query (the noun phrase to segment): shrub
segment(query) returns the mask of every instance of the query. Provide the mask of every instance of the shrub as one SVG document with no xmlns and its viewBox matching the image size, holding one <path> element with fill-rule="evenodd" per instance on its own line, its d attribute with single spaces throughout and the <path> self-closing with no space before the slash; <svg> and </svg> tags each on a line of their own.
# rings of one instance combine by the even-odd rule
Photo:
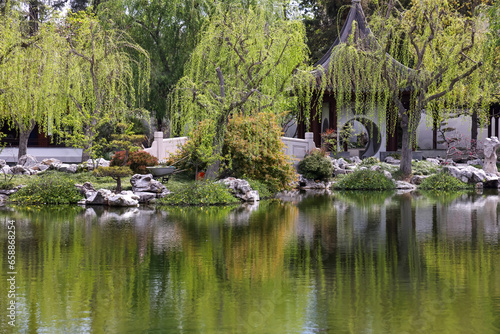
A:
<svg viewBox="0 0 500 334">
<path fill-rule="evenodd" d="M 331 178 L 334 170 L 331 161 L 327 157 L 325 151 L 321 150 L 313 150 L 308 154 L 299 162 L 298 167 L 298 172 L 308 179 L 319 180 L 327 180 Z"/>
<path fill-rule="evenodd" d="M 133 175 L 132 174 L 132 170 L 127 166 L 117 166 L 103 167 L 101 166 L 94 170 L 93 174 L 97 177 L 106 177 L 108 176 L 114 179 L 117 183 L 116 189 L 115 189 L 117 193 L 122 191 L 121 180 L 121 178 L 129 176 Z"/>
<path fill-rule="evenodd" d="M 358 170 L 350 174 L 348 174 L 339 181 L 334 184 L 334 189 L 351 190 L 387 190 L 394 189 L 395 185 L 393 181 L 387 178 L 381 173 L 376 171 L 366 170 Z"/>
<path fill-rule="evenodd" d="M 158 200 L 158 205 L 213 205 L 232 204 L 239 203 L 239 200 L 234 197 L 226 187 L 224 184 L 206 181 L 204 182 L 194 182 L 193 184 L 183 187 L 163 198 Z"/>
<path fill-rule="evenodd" d="M 191 175 L 193 179 L 194 179 L 198 172 L 206 169 L 208 164 L 213 161 L 213 136 L 214 128 L 212 123 L 210 120 L 206 120 L 199 123 L 197 127 L 192 130 L 188 136 L 189 138 L 185 144 L 175 153 L 170 155 L 168 162 L 169 165 L 175 164 L 178 169 L 186 172 Z"/>
<path fill-rule="evenodd" d="M 260 199 L 270 198 L 273 194 L 266 184 L 256 180 L 252 180 L 250 179 L 246 181 L 248 181 L 251 188 L 254 190 L 258 191 Z"/>
<path fill-rule="evenodd" d="M 59 175 L 63 173 L 46 173 L 38 177 L 34 177 L 28 181 L 28 184 L 10 197 L 11 200 L 18 203 L 41 204 L 69 204 L 76 203 L 83 198 L 75 186 L 75 183 L 72 179 Z"/>
<path fill-rule="evenodd" d="M 121 166 L 128 165 L 132 171 L 137 174 L 147 174 L 146 166 L 154 166 L 158 164 L 158 159 L 145 151 L 137 151 L 129 153 L 129 155 L 126 163 L 124 164 L 125 155 L 125 151 L 117 151 L 113 157 L 110 162 L 110 166 Z"/>
<path fill-rule="evenodd" d="M 227 157 L 226 164 L 236 177 L 256 180 L 266 184 L 271 189 L 275 192 L 290 189 L 292 183 L 296 178 L 296 174 L 293 166 L 284 152 L 284 145 L 281 140 L 282 130 L 276 115 L 263 112 L 249 116 L 235 115 L 229 122 L 225 140 L 224 156 Z"/>
<path fill-rule="evenodd" d="M 289 163 L 283 149 L 281 138 L 282 133 L 276 116 L 266 113 L 258 113 L 249 117 L 238 115 L 229 120 L 225 138 L 222 162 L 226 174 L 240 178 L 257 180 L 263 183 L 275 192 L 288 189 L 296 177 L 293 166 Z M 178 169 L 189 171 L 194 176 L 197 170 L 204 170 L 209 163 L 213 161 L 214 157 L 212 151 L 213 126 L 212 122 L 206 121 L 200 123 L 198 127 L 191 132 L 190 138 L 176 154 L 172 155 L 169 159 L 170 164 L 174 163 Z"/>
<path fill-rule="evenodd" d="M 359 166 L 372 166 L 380 163 L 380 160 L 378 158 L 374 157 L 370 157 L 363 159 Z"/>
<path fill-rule="evenodd" d="M 130 153 L 127 164 L 134 173 L 139 174 L 144 174 L 148 173 L 146 167 L 147 166 L 154 166 L 158 164 L 158 159 L 145 151 L 138 151 Z"/>
<path fill-rule="evenodd" d="M 412 173 L 415 175 L 429 175 L 434 174 L 440 171 L 441 167 L 431 162 L 425 161 L 412 161 Z"/>
<path fill-rule="evenodd" d="M 424 190 L 456 190 L 469 189 L 473 188 L 473 185 L 468 184 L 461 181 L 456 178 L 445 172 L 440 172 L 442 173 L 435 174 L 423 180 L 419 187 Z"/>
</svg>

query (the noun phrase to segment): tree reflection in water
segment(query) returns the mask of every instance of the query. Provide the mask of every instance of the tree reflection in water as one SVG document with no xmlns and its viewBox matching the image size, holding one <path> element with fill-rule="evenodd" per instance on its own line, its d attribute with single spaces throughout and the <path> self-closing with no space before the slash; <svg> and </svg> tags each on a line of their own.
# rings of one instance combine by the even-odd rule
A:
<svg viewBox="0 0 500 334">
<path fill-rule="evenodd" d="M 24 207 L 4 208 L 1 222 L 14 218 L 18 227 L 17 241 L 18 329 L 22 332 L 155 332 L 182 333 L 187 331 L 213 333 L 256 332 L 372 332 L 376 333 L 399 332 L 471 332 L 492 333 L 500 331 L 500 273 L 498 195 L 458 194 L 452 199 L 445 195 L 359 193 L 307 194 L 278 201 L 267 201 L 248 207 L 179 208 L 164 210 L 146 207 L 118 210 L 99 208 Z M 1 309 L 0 328 L 7 328 L 5 311 Z M 3 227 L 0 241 L 6 250 L 6 231 Z M 3 272 L 0 288 L 6 291 L 7 285 Z M 1 305 L 8 302 L 6 294 L 0 294 Z"/>
</svg>

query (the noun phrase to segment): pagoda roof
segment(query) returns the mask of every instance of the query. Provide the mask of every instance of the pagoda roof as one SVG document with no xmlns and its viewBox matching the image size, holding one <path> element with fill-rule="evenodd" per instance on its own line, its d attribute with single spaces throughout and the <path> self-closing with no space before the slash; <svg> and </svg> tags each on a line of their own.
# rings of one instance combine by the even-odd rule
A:
<svg viewBox="0 0 500 334">
<path fill-rule="evenodd" d="M 352 4 L 347 18 L 338 36 L 327 52 L 323 56 L 314 66 L 316 68 L 312 72 L 318 79 L 322 77 L 324 73 L 327 73 L 332 59 L 335 55 L 337 46 L 343 43 L 354 43 L 366 50 L 378 50 L 383 47 L 378 42 L 376 38 L 370 29 L 360 2 L 360 0 L 352 0 Z M 404 72 L 408 73 L 413 71 L 412 69 L 407 67 L 396 60 L 387 53 L 387 58 L 393 65 L 396 71 Z M 351 41 L 348 40 L 353 35 Z"/>
</svg>

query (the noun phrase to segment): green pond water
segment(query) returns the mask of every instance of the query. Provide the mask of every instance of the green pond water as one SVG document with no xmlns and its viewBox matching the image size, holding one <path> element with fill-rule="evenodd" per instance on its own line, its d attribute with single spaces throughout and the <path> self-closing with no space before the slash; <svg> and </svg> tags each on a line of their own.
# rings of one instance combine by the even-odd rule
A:
<svg viewBox="0 0 500 334">
<path fill-rule="evenodd" d="M 337 193 L 330 195 L 304 195 L 237 208 L 180 208 L 161 211 L 153 208 L 136 208 L 121 210 L 106 210 L 102 208 L 26 207 L 5 207 L 0 212 L 0 246 L 2 250 L 0 282 L 0 333 L 482 333 L 500 333 L 500 197 L 496 194 L 401 195 L 380 193 Z M 8 220 L 14 220 L 16 228 L 15 299 L 17 305 L 15 327 L 9 326 L 9 270 L 7 261 Z"/>
</svg>

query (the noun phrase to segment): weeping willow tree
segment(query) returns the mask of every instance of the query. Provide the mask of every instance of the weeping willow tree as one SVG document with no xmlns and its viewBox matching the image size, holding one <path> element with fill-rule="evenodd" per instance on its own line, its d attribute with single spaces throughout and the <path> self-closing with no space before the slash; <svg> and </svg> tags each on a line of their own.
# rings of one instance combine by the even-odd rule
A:
<svg viewBox="0 0 500 334">
<path fill-rule="evenodd" d="M 307 48 L 304 41 L 304 28 L 301 22 L 283 19 L 281 12 L 266 11 L 260 6 L 251 6 L 247 9 L 233 6 L 225 9 L 220 5 L 185 68 L 185 75 L 178 83 L 170 103 L 173 132 L 181 132 L 188 126 L 195 126 L 200 120 L 211 119 L 214 125 L 213 138 L 213 152 L 216 159 L 207 169 L 207 178 L 214 178 L 218 172 L 228 120 L 230 116 L 236 113 L 245 114 L 264 111 L 271 113 L 277 113 L 291 108 L 297 101 L 284 93 L 290 86 L 294 71 L 302 65 L 307 56 Z"/>
<path fill-rule="evenodd" d="M 0 69 L 0 116 L 9 126 L 18 130 L 19 134 L 19 147 L 18 158 L 27 153 L 28 138 L 37 123 L 40 130 L 50 133 L 51 129 L 51 120 L 61 118 L 61 114 L 65 107 L 65 97 L 60 94 L 63 78 L 60 68 L 64 54 L 64 42 L 57 33 L 53 24 L 48 23 L 41 25 L 36 33 L 28 36 L 23 23 L 20 18 L 20 14 L 11 10 L 8 15 L 0 17 Z"/>
<path fill-rule="evenodd" d="M 393 5 L 382 8 L 372 17 L 370 22 L 377 38 L 370 32 L 365 36 L 361 36 L 359 27 L 354 26 L 347 42 L 338 44 L 332 52 L 329 67 L 323 70 L 319 85 L 322 92 L 329 90 L 335 93 L 338 110 L 349 109 L 353 100 L 355 113 L 363 113 L 375 118 L 375 109 L 380 122 L 385 121 L 394 128 L 399 120 L 402 130 L 402 155 L 400 168 L 404 175 L 411 175 L 412 148 L 416 146 L 416 132 L 423 112 L 428 115 L 427 119 L 430 124 L 438 124 L 459 107 L 472 113 L 475 109 L 484 120 L 487 110 L 486 106 L 490 101 L 489 82 L 484 80 L 491 67 L 487 66 L 483 45 L 486 33 L 480 22 L 480 18 L 466 18 L 451 9 L 447 1 L 435 0 L 413 0 L 409 11 Z M 359 6 L 358 1 L 353 1 L 353 6 Z"/>
<path fill-rule="evenodd" d="M 57 121 L 58 134 L 71 145 L 84 149 L 84 161 L 93 155 L 99 127 L 105 124 L 124 120 L 131 115 L 141 116 L 146 115 L 141 107 L 144 103 L 149 93 L 150 62 L 147 52 L 128 38 L 125 32 L 111 29 L 105 29 L 93 15 L 83 12 L 75 14 L 69 14 L 66 20 L 63 33 L 67 43 L 68 52 L 66 66 L 63 72 L 65 79 L 64 95 L 68 97 L 67 112 L 63 118 Z"/>
</svg>

